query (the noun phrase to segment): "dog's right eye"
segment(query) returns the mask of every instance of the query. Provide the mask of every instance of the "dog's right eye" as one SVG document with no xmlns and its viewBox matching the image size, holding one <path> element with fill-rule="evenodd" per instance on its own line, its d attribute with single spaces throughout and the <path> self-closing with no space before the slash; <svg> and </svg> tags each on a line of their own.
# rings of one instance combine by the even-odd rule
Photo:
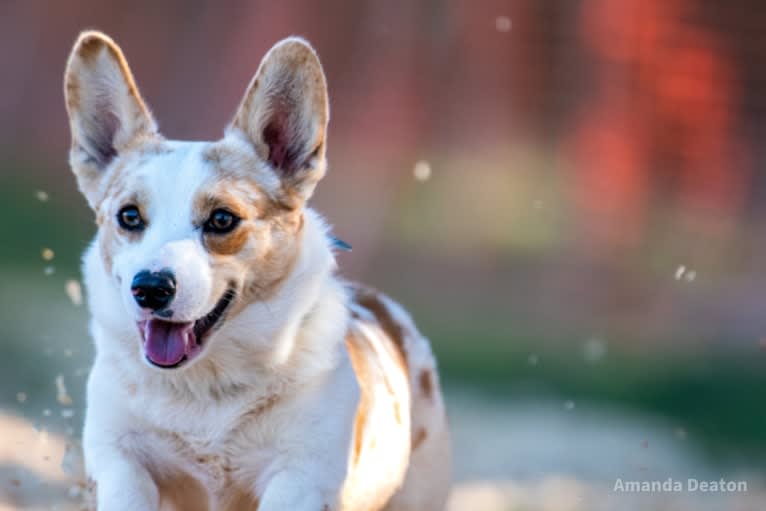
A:
<svg viewBox="0 0 766 511">
<path fill-rule="evenodd" d="M 237 216 L 225 209 L 219 208 L 212 212 L 209 218 L 204 225 L 203 228 L 205 232 L 216 234 L 225 234 L 231 232 L 236 227 L 240 220 Z"/>
<path fill-rule="evenodd" d="M 119 225 L 124 229 L 130 231 L 139 231 L 144 229 L 145 224 L 137 207 L 132 205 L 121 208 L 117 216 Z"/>
</svg>

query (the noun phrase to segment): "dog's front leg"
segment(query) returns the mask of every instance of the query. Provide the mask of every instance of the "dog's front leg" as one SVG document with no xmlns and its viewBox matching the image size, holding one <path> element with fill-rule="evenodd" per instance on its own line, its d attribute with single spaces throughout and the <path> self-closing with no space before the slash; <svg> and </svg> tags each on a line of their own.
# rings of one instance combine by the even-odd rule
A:
<svg viewBox="0 0 766 511">
<path fill-rule="evenodd" d="M 275 475 L 269 482 L 260 500 L 259 511 L 281 511 L 285 510 L 296 511 L 336 511 L 337 492 L 322 490 L 302 472 L 287 470 L 283 470 Z"/>
<path fill-rule="evenodd" d="M 138 452 L 151 452 L 151 448 L 140 449 L 136 439 L 144 438 L 133 429 L 139 421 L 126 407 L 120 405 L 128 402 L 129 396 L 124 396 L 122 386 L 119 381 L 111 377 L 103 364 L 99 364 L 97 359 L 88 381 L 88 406 L 83 434 L 83 444 L 87 474 L 96 484 L 97 511 L 157 511 L 159 507 L 159 491 L 147 467 Z"/>
<path fill-rule="evenodd" d="M 155 511 L 159 509 L 159 491 L 149 472 L 137 462 L 130 461 L 119 455 L 115 455 L 109 462 L 101 467 L 98 472 L 92 475 L 96 483 L 98 511 Z"/>
</svg>

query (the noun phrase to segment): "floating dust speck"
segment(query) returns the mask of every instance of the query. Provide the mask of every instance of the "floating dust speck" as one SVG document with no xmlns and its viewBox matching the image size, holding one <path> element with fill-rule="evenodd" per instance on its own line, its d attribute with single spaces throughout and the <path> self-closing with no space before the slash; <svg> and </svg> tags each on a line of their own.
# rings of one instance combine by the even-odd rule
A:
<svg viewBox="0 0 766 511">
<path fill-rule="evenodd" d="M 79 280 L 71 279 L 66 282 L 65 286 L 65 290 L 67 295 L 72 303 L 76 306 L 80 306 L 82 303 L 82 289 Z"/>
<path fill-rule="evenodd" d="M 680 265 L 677 269 L 675 273 L 675 279 L 679 281 L 684 280 L 687 282 L 692 282 L 696 279 L 697 273 L 695 270 L 687 268 L 685 265 Z"/>
<path fill-rule="evenodd" d="M 62 409 L 60 413 L 62 418 L 67 418 L 65 419 L 73 418 L 75 414 L 74 410 L 70 408 L 64 408 L 66 409 Z"/>
<path fill-rule="evenodd" d="M 53 260 L 55 256 L 55 252 L 51 249 L 47 247 L 45 247 L 41 249 L 41 256 L 45 261 L 49 261 Z"/>
<path fill-rule="evenodd" d="M 498 16 L 495 20 L 495 27 L 498 32 L 505 33 L 510 32 L 512 26 L 512 22 L 510 18 L 506 16 Z"/>
<path fill-rule="evenodd" d="M 537 210 L 539 210 L 543 208 L 544 204 L 543 200 L 537 199 L 533 201 L 533 208 Z"/>
<path fill-rule="evenodd" d="M 586 362 L 593 364 L 601 361 L 605 356 L 607 352 L 607 346 L 605 341 L 599 337 L 591 337 L 584 343 L 583 350 L 583 355 Z"/>
<path fill-rule="evenodd" d="M 419 160 L 413 168 L 413 174 L 416 180 L 420 182 L 424 182 L 430 179 L 432 171 L 429 162 L 423 160 Z"/>
<path fill-rule="evenodd" d="M 69 395 L 66 388 L 63 375 L 59 374 L 56 378 L 55 382 L 57 390 L 57 400 L 59 404 L 67 406 L 73 403 L 72 399 Z"/>
<path fill-rule="evenodd" d="M 53 266 L 46 266 L 43 271 L 43 272 L 45 276 L 50 276 L 54 274 L 55 272 L 55 267 Z"/>
<path fill-rule="evenodd" d="M 564 408 L 566 411 L 570 411 L 574 410 L 575 406 L 575 405 L 574 401 L 570 400 L 566 400 L 564 404 Z"/>
<path fill-rule="evenodd" d="M 64 352 L 64 356 L 68 358 L 71 358 L 73 355 L 73 351 L 70 349 L 65 349 Z"/>
<path fill-rule="evenodd" d="M 536 354 L 530 354 L 527 359 L 527 361 L 528 365 L 532 366 L 536 366 L 539 362 L 539 356 Z"/>
<path fill-rule="evenodd" d="M 642 441 L 641 446 L 644 449 L 648 449 L 649 447 L 649 441 L 645 439 L 645 440 Z"/>
<path fill-rule="evenodd" d="M 19 392 L 16 394 L 16 398 L 17 402 L 22 403 L 26 402 L 28 396 L 27 395 L 25 392 Z"/>
<path fill-rule="evenodd" d="M 35 198 L 41 202 L 47 202 L 49 199 L 49 195 L 46 191 L 42 190 L 35 190 Z"/>
<path fill-rule="evenodd" d="M 685 441 L 687 437 L 687 431 L 682 427 L 677 427 L 674 432 L 676 438 L 681 441 Z"/>
</svg>

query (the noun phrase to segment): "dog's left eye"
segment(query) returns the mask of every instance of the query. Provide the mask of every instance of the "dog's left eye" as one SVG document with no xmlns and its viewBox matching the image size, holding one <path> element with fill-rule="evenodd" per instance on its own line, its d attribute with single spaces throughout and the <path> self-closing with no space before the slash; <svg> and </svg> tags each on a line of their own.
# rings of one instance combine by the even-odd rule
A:
<svg viewBox="0 0 766 511">
<path fill-rule="evenodd" d="M 215 209 L 212 213 L 204 225 L 204 232 L 223 234 L 232 231 L 238 223 L 240 219 L 230 212 L 224 209 Z"/>
</svg>

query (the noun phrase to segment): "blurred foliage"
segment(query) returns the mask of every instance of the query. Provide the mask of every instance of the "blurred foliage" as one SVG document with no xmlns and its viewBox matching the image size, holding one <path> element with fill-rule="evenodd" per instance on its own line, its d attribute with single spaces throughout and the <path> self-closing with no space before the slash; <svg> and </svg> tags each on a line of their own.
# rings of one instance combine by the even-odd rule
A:
<svg viewBox="0 0 766 511">
<path fill-rule="evenodd" d="M 34 166 L 22 161 L 9 161 L 0 159 L 0 211 L 6 220 L 0 223 L 0 238 L 3 242 L 0 251 L 0 264 L 6 270 L 10 268 L 43 271 L 41 253 L 45 247 L 54 251 L 55 259 L 49 265 L 69 270 L 78 268 L 81 253 L 95 232 L 95 224 L 92 214 L 79 194 L 74 194 L 74 177 L 63 162 L 59 170 L 70 178 L 68 189 L 63 190 L 61 185 L 51 187 L 53 183 L 40 177 L 39 164 Z M 41 201 L 37 195 L 41 191 L 46 201 Z"/>
</svg>

